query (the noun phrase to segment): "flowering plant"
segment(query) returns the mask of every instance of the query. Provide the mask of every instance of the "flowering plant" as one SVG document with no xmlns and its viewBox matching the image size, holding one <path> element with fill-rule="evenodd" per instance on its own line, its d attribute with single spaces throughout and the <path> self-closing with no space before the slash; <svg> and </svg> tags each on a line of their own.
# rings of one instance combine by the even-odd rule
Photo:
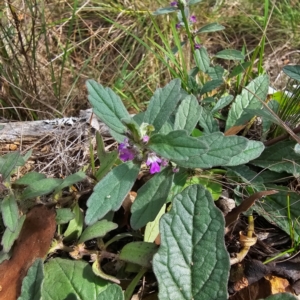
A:
<svg viewBox="0 0 300 300">
<path fill-rule="evenodd" d="M 278 172 L 282 171 L 279 166 L 274 166 L 271 158 L 276 151 L 264 148 L 264 142 L 272 122 L 277 122 L 266 103 L 270 79 L 265 75 L 259 76 L 242 89 L 239 94 L 233 95 L 224 89 L 225 77 L 235 78 L 244 72 L 244 68 L 236 69 L 231 74 L 222 67 L 214 64 L 198 37 L 201 33 L 222 30 L 223 26 L 215 23 L 207 25 L 197 30 L 192 30 L 197 18 L 189 12 L 189 6 L 201 0 L 182 1 L 172 1 L 170 6 L 157 10 L 154 14 L 159 15 L 177 12 L 178 21 L 175 26 L 178 31 L 185 27 L 188 39 L 181 43 L 182 47 L 190 43 L 196 66 L 192 70 L 181 72 L 188 75 L 173 80 L 163 87 L 156 90 L 150 100 L 146 111 L 131 117 L 118 96 L 111 90 L 92 80 L 87 81 L 89 100 L 95 113 L 108 127 L 111 134 L 118 143 L 118 152 L 121 162 L 112 161 L 110 165 L 112 169 L 95 187 L 93 193 L 88 200 L 85 221 L 88 226 L 92 226 L 110 212 L 118 210 L 135 183 L 141 169 L 149 168 L 149 172 L 152 176 L 137 192 L 137 196 L 131 207 L 130 225 L 133 230 L 139 230 L 145 226 L 144 245 L 150 251 L 143 249 L 151 258 L 156 251 L 153 247 L 153 242 L 160 232 L 162 241 L 159 249 L 153 258 L 153 268 L 159 283 L 159 299 L 170 299 L 175 295 L 179 299 L 226 299 L 229 267 L 229 258 L 224 243 L 224 219 L 221 213 L 213 204 L 213 199 L 218 199 L 222 190 L 222 184 L 201 181 L 200 176 L 190 176 L 190 174 L 204 173 L 207 177 L 217 174 L 236 176 L 239 181 L 248 184 L 253 180 L 249 193 L 264 190 L 264 179 L 249 166 L 263 167 Z M 261 115 L 263 122 L 261 140 L 255 141 L 236 134 L 257 115 Z M 213 57 L 243 62 L 245 56 L 237 50 L 222 50 Z M 295 165 L 286 163 L 284 170 L 291 173 L 295 172 Z M 167 203 L 171 203 L 172 209 L 162 217 L 165 212 Z M 227 116 L 222 115 L 222 109 L 230 105 Z M 225 120 L 225 128 L 220 125 L 216 118 Z M 242 195 L 238 186 L 235 190 L 236 195 Z M 283 231 L 288 227 L 287 223 L 282 227 Z M 138 246 L 132 245 L 132 252 Z M 128 261 L 133 262 L 131 257 L 127 257 Z M 289 161 L 293 161 L 294 155 Z"/>
</svg>

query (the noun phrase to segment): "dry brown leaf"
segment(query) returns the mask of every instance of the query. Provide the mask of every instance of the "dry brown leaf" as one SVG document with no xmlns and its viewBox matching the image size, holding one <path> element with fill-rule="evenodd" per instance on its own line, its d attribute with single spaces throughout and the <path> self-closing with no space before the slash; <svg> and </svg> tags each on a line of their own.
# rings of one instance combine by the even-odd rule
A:
<svg viewBox="0 0 300 300">
<path fill-rule="evenodd" d="M 36 258 L 44 258 L 47 253 L 56 229 L 55 212 L 53 209 L 49 209 L 44 206 L 37 206 L 28 212 L 19 237 L 14 245 L 11 259 L 8 261 L 4 261 L 0 266 L 0 299 L 11 300 L 16 300 L 20 294 L 22 281 L 28 270 Z"/>
<path fill-rule="evenodd" d="M 270 191 L 265 191 L 257 192 L 252 195 L 243 201 L 240 205 L 236 207 L 226 215 L 225 219 L 226 223 L 226 227 L 233 223 L 234 222 L 238 219 L 240 213 L 247 211 L 255 202 L 257 200 L 265 196 L 275 194 L 279 192 L 275 190 L 268 190 Z"/>
<path fill-rule="evenodd" d="M 224 134 L 226 136 L 235 135 L 246 127 L 246 125 L 241 125 L 237 126 L 234 126 L 227 130 Z"/>
</svg>

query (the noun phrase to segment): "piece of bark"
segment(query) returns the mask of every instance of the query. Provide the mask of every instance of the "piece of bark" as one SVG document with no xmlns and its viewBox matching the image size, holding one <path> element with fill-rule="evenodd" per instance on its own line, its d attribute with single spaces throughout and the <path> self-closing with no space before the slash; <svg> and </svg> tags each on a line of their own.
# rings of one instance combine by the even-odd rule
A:
<svg viewBox="0 0 300 300">
<path fill-rule="evenodd" d="M 22 281 L 33 262 L 38 258 L 44 258 L 48 251 L 56 229 L 55 213 L 55 209 L 50 209 L 44 206 L 36 206 L 28 213 L 24 222 L 23 227 L 19 236 L 13 247 L 11 259 L 3 262 L 0 266 L 0 299 L 11 300 L 16 300 L 20 294 L 21 290 Z"/>
</svg>

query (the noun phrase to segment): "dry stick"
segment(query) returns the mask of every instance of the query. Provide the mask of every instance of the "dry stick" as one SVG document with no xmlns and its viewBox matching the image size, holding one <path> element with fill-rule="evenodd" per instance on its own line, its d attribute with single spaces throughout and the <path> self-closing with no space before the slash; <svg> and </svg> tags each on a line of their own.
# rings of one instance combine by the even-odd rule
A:
<svg viewBox="0 0 300 300">
<path fill-rule="evenodd" d="M 244 87 L 244 89 L 245 89 L 257 98 L 264 106 L 280 124 L 289 134 L 296 142 L 300 144 L 300 139 L 293 131 L 293 130 L 288 127 L 277 115 L 266 103 L 251 91 L 248 88 Z"/>
<path fill-rule="evenodd" d="M 288 135 L 290 134 L 286 133 L 284 134 L 283 134 L 277 137 L 272 139 L 265 142 L 264 143 L 265 146 L 270 146 L 280 141 L 287 139 L 290 136 Z M 295 134 L 300 133 L 300 125 L 298 126 L 294 129 L 292 130 Z"/>
</svg>

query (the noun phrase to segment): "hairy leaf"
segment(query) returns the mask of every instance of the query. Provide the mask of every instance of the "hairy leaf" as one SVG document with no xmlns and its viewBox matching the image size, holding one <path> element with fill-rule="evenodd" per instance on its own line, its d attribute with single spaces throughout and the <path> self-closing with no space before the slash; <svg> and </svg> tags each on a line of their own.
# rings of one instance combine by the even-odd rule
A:
<svg viewBox="0 0 300 300">
<path fill-rule="evenodd" d="M 3 199 L 1 203 L 1 209 L 3 221 L 5 226 L 11 231 L 15 231 L 17 224 L 18 224 L 19 214 L 17 203 L 15 198 L 13 194 L 10 194 Z"/>
<path fill-rule="evenodd" d="M 300 65 L 288 65 L 283 67 L 283 72 L 291 78 L 295 80 L 300 81 Z"/>
<path fill-rule="evenodd" d="M 232 60 L 244 60 L 244 56 L 241 51 L 231 49 L 227 49 L 219 52 L 215 55 L 215 57 L 223 59 Z"/>
<path fill-rule="evenodd" d="M 59 208 L 61 209 L 56 209 L 56 223 L 59 224 L 65 224 L 69 222 L 70 220 L 74 219 L 75 215 L 71 210 L 70 208 Z"/>
<path fill-rule="evenodd" d="M 204 72 L 207 72 L 208 68 L 209 68 L 210 62 L 209 56 L 207 51 L 204 47 L 200 47 L 202 48 L 195 50 L 194 55 L 194 57 L 196 65 L 199 69 L 200 70 Z"/>
<path fill-rule="evenodd" d="M 191 133 L 195 127 L 200 116 L 200 111 L 201 107 L 198 103 L 197 99 L 194 95 L 190 95 L 184 99 L 180 104 L 179 106 L 175 117 L 174 130 L 177 130 L 182 129 L 187 131 L 187 133 Z"/>
<path fill-rule="evenodd" d="M 211 111 L 211 113 L 213 113 L 219 110 L 220 110 L 230 104 L 234 98 L 232 95 L 229 95 L 221 97 L 217 103 L 216 104 Z"/>
<path fill-rule="evenodd" d="M 251 164 L 264 168 L 267 168 L 272 171 L 279 172 L 287 172 L 293 174 L 298 177 L 300 173 L 300 156 L 294 152 L 294 148 L 296 143 L 293 141 L 281 141 L 271 146 L 266 148 L 264 152 L 256 159 L 251 161 Z"/>
<path fill-rule="evenodd" d="M 105 88 L 100 84 L 93 80 L 88 80 L 86 83 L 89 95 L 88 98 L 93 108 L 94 113 L 111 129 L 117 133 L 122 134 L 126 132 L 126 126 L 122 125 L 121 119 L 126 118 L 130 118 L 130 116 L 122 102 L 119 96 L 118 96 L 109 88 Z"/>
<path fill-rule="evenodd" d="M 133 229 L 138 229 L 144 226 L 149 222 L 153 221 L 157 215 L 161 208 L 165 203 L 167 199 L 171 186 L 174 173 L 172 172 L 171 168 L 166 168 L 161 172 L 152 177 L 151 179 L 138 190 L 137 196 L 131 207 L 131 212 L 132 214 L 130 222 Z"/>
<path fill-rule="evenodd" d="M 197 29 L 196 34 L 203 33 L 213 32 L 220 31 L 225 29 L 225 27 L 217 23 L 210 23 L 212 24 L 208 24 L 202 27 L 198 30 Z"/>
<path fill-rule="evenodd" d="M 106 289 L 106 290 L 102 292 L 98 295 L 96 300 L 106 300 L 110 299 L 117 300 L 124 300 L 124 295 L 122 289 L 119 285 L 115 284 L 110 284 Z"/>
<path fill-rule="evenodd" d="M 54 178 L 45 178 L 33 183 L 26 188 L 22 194 L 21 197 L 22 200 L 26 200 L 28 199 L 37 197 L 48 194 L 54 191 L 56 187 L 57 187 L 62 183 L 62 179 Z"/>
<path fill-rule="evenodd" d="M 155 128 L 155 132 L 159 132 L 162 127 L 174 110 L 176 108 L 177 104 L 181 97 L 181 92 L 180 94 L 181 87 L 181 83 L 180 79 L 175 79 L 165 86 L 165 87 L 157 89 L 151 99 L 148 107 L 145 113 L 144 118 L 144 123 L 152 124 Z"/>
<path fill-rule="evenodd" d="M 133 185 L 137 177 L 140 167 L 140 166 L 130 161 L 120 165 L 116 167 L 111 171 L 96 185 L 92 194 L 87 202 L 88 209 L 87 210 L 85 220 L 88 225 L 90 225 L 94 223 L 101 218 L 111 210 L 115 211 L 120 208 L 123 201 Z"/>
<path fill-rule="evenodd" d="M 117 228 L 119 226 L 118 225 L 112 222 L 110 222 L 104 219 L 104 220 L 99 221 L 90 226 L 87 227 L 83 232 L 79 240 L 79 243 L 83 243 L 88 240 L 92 240 L 91 239 L 105 236 L 108 232 L 113 230 Z"/>
<path fill-rule="evenodd" d="M 26 215 L 22 215 L 18 220 L 17 226 L 16 227 L 14 231 L 12 231 L 8 228 L 6 228 L 2 237 L 1 244 L 3 247 L 3 251 L 7 253 L 8 253 L 13 245 L 14 242 L 18 237 L 20 233 L 24 222 L 26 218 Z"/>
<path fill-rule="evenodd" d="M 179 130 L 165 135 L 157 134 L 152 136 L 149 143 L 149 148 L 161 156 L 170 160 L 171 160 L 180 166 L 188 168 L 210 168 L 214 166 L 226 165 L 228 166 L 237 164 L 240 162 L 245 163 L 263 151 L 263 144 L 259 142 L 249 141 L 245 138 L 237 136 L 225 136 L 221 133 L 214 133 L 196 138 L 188 136 L 185 131 Z"/>
<path fill-rule="evenodd" d="M 25 278 L 23 279 L 22 286 L 21 294 L 18 300 L 40 300 L 41 298 L 41 293 L 42 283 L 44 278 L 43 261 L 42 259 L 38 258 L 38 260 L 37 258 L 29 269 Z"/>
<path fill-rule="evenodd" d="M 199 123 L 200 127 L 202 127 L 204 133 L 206 134 L 210 134 L 214 132 L 220 132 L 218 122 L 214 119 L 212 114 L 204 108 L 201 105 L 200 110 L 200 114 Z"/>
<path fill-rule="evenodd" d="M 243 90 L 241 94 L 237 96 L 231 107 L 226 123 L 226 130 L 234 126 L 242 125 L 250 120 L 254 115 L 246 111 L 246 109 L 260 109 L 263 107 L 263 103 L 260 101 L 265 101 L 268 93 L 269 83 L 269 79 L 267 75 L 263 75 L 256 78 L 249 84 Z"/>
<path fill-rule="evenodd" d="M 176 7 L 164 7 L 166 8 L 161 8 L 157 10 L 154 13 L 153 11 L 153 15 L 157 16 L 158 15 L 168 14 L 174 12 L 178 10 L 178 8 Z"/>
<path fill-rule="evenodd" d="M 154 271 L 159 283 L 159 295 L 160 299 L 184 299 L 188 300 L 192 299 L 196 300 L 227 299 L 227 283 L 229 272 L 229 257 L 224 242 L 224 219 L 221 212 L 215 206 L 209 192 L 199 185 L 194 185 L 187 188 L 181 193 L 175 196 L 171 211 L 162 217 L 160 226 L 161 236 L 161 245 L 157 254 L 154 255 L 153 264 Z"/>
<path fill-rule="evenodd" d="M 108 285 L 106 281 L 94 275 L 92 269 L 88 263 L 81 261 L 75 261 L 59 258 L 55 258 L 50 260 L 46 265 L 45 263 L 44 274 L 45 274 L 42 292 L 42 299 L 53 300 L 69 299 L 71 297 L 75 299 L 96 299 L 100 292 L 104 291 Z"/>
<path fill-rule="evenodd" d="M 200 92 L 200 95 L 202 95 L 212 91 L 222 85 L 223 81 L 222 79 L 214 79 L 216 80 L 212 80 L 205 83 L 202 88 Z"/>
<path fill-rule="evenodd" d="M 122 249 L 119 256 L 120 259 L 125 261 L 140 265 L 141 266 L 150 268 L 151 266 L 151 262 L 153 258 L 153 255 L 157 252 L 158 246 L 152 243 L 144 242 L 132 242 L 127 244 L 122 248 Z"/>
</svg>

